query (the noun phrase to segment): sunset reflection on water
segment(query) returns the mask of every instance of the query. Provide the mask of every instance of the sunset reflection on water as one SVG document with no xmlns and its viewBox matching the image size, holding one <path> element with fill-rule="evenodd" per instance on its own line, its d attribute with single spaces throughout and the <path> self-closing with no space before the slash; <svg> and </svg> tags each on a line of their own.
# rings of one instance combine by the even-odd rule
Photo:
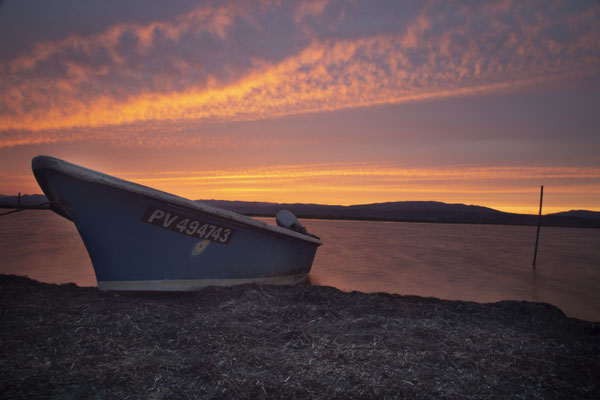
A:
<svg viewBox="0 0 600 400">
<path fill-rule="evenodd" d="M 536 271 L 531 268 L 536 227 L 518 226 L 351 221 L 302 220 L 308 230 L 320 236 L 324 244 L 318 250 L 310 276 L 311 284 L 333 286 L 345 291 L 384 292 L 480 302 L 494 302 L 502 300 L 523 300 L 548 303 L 558 306 L 569 316 L 600 322 L 600 229 L 542 227 Z M 42 211 L 26 211 L 3 217 L 0 221 L 0 273 L 24 275 L 43 282 L 58 283 L 73 282 L 81 286 L 96 286 L 93 268 L 74 224 L 50 212 Z M 273 218 L 259 218 L 265 222 L 274 223 Z"/>
</svg>

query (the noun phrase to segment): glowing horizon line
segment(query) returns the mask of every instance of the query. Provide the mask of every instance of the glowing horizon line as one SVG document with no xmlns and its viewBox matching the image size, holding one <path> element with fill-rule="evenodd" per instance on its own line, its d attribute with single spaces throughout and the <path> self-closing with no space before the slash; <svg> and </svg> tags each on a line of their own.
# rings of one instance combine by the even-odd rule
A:
<svg viewBox="0 0 600 400">
<path fill-rule="evenodd" d="M 185 176 L 149 177 L 133 178 L 140 182 L 167 182 L 236 181 L 286 179 L 302 179 L 318 177 L 389 177 L 407 179 L 433 180 L 437 179 L 456 180 L 479 178 L 490 180 L 513 179 L 528 179 L 539 178 L 552 179 L 571 178 L 594 179 L 600 178 L 600 168 L 582 167 L 481 167 L 455 168 L 427 168 L 417 169 L 362 166 L 358 168 L 340 168 L 313 170 L 297 169 L 290 170 L 284 167 L 282 171 L 273 166 L 268 169 L 254 169 L 244 173 L 230 173 L 226 171 L 185 171 Z M 172 172 L 159 172 L 158 175 L 180 174 L 184 171 L 174 171 Z M 136 174 L 128 173 L 129 177 Z"/>
</svg>

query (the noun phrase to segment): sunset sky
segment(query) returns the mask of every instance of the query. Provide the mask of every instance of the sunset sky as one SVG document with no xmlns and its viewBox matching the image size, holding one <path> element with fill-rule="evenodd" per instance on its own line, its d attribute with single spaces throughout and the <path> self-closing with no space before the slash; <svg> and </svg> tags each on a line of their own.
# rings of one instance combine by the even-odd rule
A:
<svg viewBox="0 0 600 400">
<path fill-rule="evenodd" d="M 46 154 L 188 198 L 334 204 L 358 204 L 389 201 L 426 200 L 482 205 L 506 211 L 537 213 L 540 185 L 544 185 L 544 212 L 584 209 L 600 211 L 600 3 L 596 1 L 396 1 L 324 0 L 310 1 L 6 0 L 0 2 L 0 194 L 41 193 L 31 173 L 31 157 Z"/>
</svg>

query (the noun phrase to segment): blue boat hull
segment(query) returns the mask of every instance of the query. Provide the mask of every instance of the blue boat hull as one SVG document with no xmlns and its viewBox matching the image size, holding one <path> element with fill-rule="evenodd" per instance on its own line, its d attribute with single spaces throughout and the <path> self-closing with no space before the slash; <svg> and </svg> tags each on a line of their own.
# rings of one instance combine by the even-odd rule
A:
<svg viewBox="0 0 600 400">
<path fill-rule="evenodd" d="M 86 247 L 95 270 L 98 286 L 101 290 L 184 291 L 196 290 L 209 285 L 232 285 L 251 282 L 293 284 L 306 279 L 311 267 L 319 244 L 279 232 L 273 228 L 261 229 L 260 222 L 250 225 L 241 220 L 211 212 L 204 212 L 181 202 L 169 201 L 144 192 L 133 191 L 70 175 L 58 169 L 49 168 L 42 162 L 34 163 L 34 173 L 55 211 L 74 222 Z"/>
</svg>

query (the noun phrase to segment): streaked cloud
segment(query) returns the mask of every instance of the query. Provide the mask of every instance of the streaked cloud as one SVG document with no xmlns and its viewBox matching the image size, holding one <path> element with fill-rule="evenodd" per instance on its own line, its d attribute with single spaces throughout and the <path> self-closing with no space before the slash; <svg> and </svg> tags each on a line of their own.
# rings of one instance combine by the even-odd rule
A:
<svg viewBox="0 0 600 400">
<path fill-rule="evenodd" d="M 487 204 L 506 211 L 535 213 L 537 205 L 539 182 L 545 182 L 551 198 L 570 196 L 577 192 L 584 193 L 577 201 L 581 208 L 589 208 L 600 195 L 600 168 L 558 167 L 530 167 L 526 166 L 504 167 L 432 168 L 410 169 L 364 163 L 324 164 L 272 166 L 262 168 L 231 170 L 174 171 L 146 172 L 141 173 L 122 171 L 117 174 L 142 184 L 181 194 L 191 199 L 224 198 L 257 201 L 292 202 L 311 202 L 348 205 L 352 204 L 402 200 L 426 200 L 434 198 L 441 201 L 480 204 L 483 198 Z M 547 213 L 555 209 L 548 207 Z"/>
<path fill-rule="evenodd" d="M 432 168 L 410 169 L 394 167 L 384 167 L 376 164 L 354 163 L 341 165 L 326 164 L 273 166 L 262 168 L 231 170 L 173 171 L 163 171 L 150 173 L 120 172 L 118 174 L 145 185 L 159 187 L 178 187 L 180 191 L 196 191 L 196 197 L 208 189 L 214 191 L 238 191 L 241 196 L 244 192 L 288 190 L 299 187 L 312 187 L 311 193 L 325 191 L 357 190 L 378 192 L 387 191 L 402 191 L 409 187 L 411 191 L 439 191 L 443 188 L 454 190 L 458 187 L 471 192 L 497 192 L 506 190 L 505 182 L 511 182 L 512 190 L 532 190 L 531 182 L 545 181 L 560 182 L 557 186 L 590 185 L 597 186 L 600 178 L 600 168 L 558 167 L 494 167 Z"/>
<path fill-rule="evenodd" d="M 476 179 L 498 180 L 555 179 L 600 179 L 600 168 L 562 167 L 535 167 L 527 166 L 505 167 L 485 167 L 429 168 L 412 169 L 393 167 L 385 167 L 379 164 L 353 163 L 349 164 L 313 164 L 272 166 L 260 168 L 232 170 L 209 170 L 193 171 L 189 170 L 175 171 L 162 171 L 137 173 L 124 171 L 118 173 L 140 182 L 160 182 L 169 181 L 199 183 L 203 182 L 232 183 L 249 183 L 253 184 L 259 182 L 310 180 L 325 178 L 325 182 L 330 182 L 332 177 L 336 180 L 346 178 L 355 179 L 366 178 L 372 182 L 376 179 L 384 180 L 390 178 L 394 180 L 407 182 L 416 181 L 466 181 Z"/>
<path fill-rule="evenodd" d="M 598 72 L 600 63 L 600 5 L 592 2 L 575 7 L 566 2 L 528 2 L 508 1 L 475 3 L 467 7 L 461 2 L 428 3 L 411 11 L 412 15 L 401 23 L 384 25 L 388 31 L 369 30 L 365 35 L 351 35 L 340 27 L 340 21 L 351 23 L 360 10 L 349 3 L 314 1 L 286 5 L 265 3 L 258 7 L 227 3 L 217 6 L 202 6 L 172 20 L 140 24 L 116 25 L 99 34 L 88 36 L 72 35 L 59 41 L 39 43 L 32 52 L 0 64 L 0 148 L 27 144 L 94 140 L 119 141 L 119 135 L 95 135 L 94 128 L 125 126 L 136 131 L 136 125 L 152 122 L 185 122 L 196 124 L 269 119 L 295 114 L 322 112 L 375 105 L 508 91 L 524 87 Z M 279 42 L 266 23 L 275 14 L 287 23 Z M 170 145 L 172 133 L 167 132 L 154 139 L 156 145 Z M 318 28 L 306 21 L 312 18 L 321 21 Z"/>
<path fill-rule="evenodd" d="M 193 125 L 182 123 L 169 123 L 169 121 L 142 121 L 134 124 L 126 124 L 111 126 L 66 128 L 60 129 L 33 131 L 12 131 L 0 132 L 0 149 L 21 146 L 84 142 L 92 143 L 97 142 L 107 142 L 118 146 L 142 149 L 147 148 L 176 148 L 180 147 L 209 149 L 222 148 L 261 148 L 266 149 L 284 144 L 289 145 L 299 142 L 299 140 L 256 136 L 251 137 L 220 135 L 214 133 L 198 135 L 197 131 Z"/>
</svg>

